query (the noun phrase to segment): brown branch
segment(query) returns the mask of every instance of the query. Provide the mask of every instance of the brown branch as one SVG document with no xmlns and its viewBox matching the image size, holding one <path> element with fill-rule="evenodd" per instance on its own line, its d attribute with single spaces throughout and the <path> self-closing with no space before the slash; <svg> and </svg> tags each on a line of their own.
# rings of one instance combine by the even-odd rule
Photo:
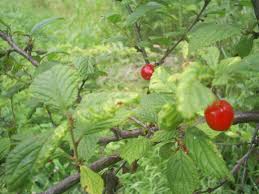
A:
<svg viewBox="0 0 259 194">
<path fill-rule="evenodd" d="M 42 194 L 57 194 L 65 192 L 67 190 L 76 184 L 80 181 L 80 175 L 81 174 L 77 173 L 66 178 L 52 187 L 50 188 L 46 191 L 39 193 Z M 93 171 L 98 172 L 120 161 L 122 159 L 118 156 L 116 155 L 112 155 L 114 156 L 105 157 L 98 160 L 91 164 L 90 167 Z"/>
<path fill-rule="evenodd" d="M 182 36 L 180 38 L 175 44 L 168 48 L 167 49 L 164 55 L 160 60 L 160 61 L 156 63 L 156 65 L 160 65 L 164 63 L 164 61 L 175 48 L 184 40 L 187 35 L 196 24 L 196 22 L 197 24 L 199 20 L 200 22 L 200 19 L 203 13 L 211 1 L 212 0 L 204 0 L 204 4 L 202 8 L 194 20 L 186 30 Z"/>
<path fill-rule="evenodd" d="M 103 145 L 107 145 L 108 143 L 118 141 L 122 139 L 126 139 L 135 138 L 139 136 L 144 136 L 146 135 L 144 131 L 141 129 L 137 129 L 133 130 L 121 131 L 123 130 L 116 131 L 118 132 L 118 136 L 115 135 L 113 136 L 100 138 L 98 142 L 98 144 Z"/>
<path fill-rule="evenodd" d="M 141 34 L 141 30 L 140 26 L 136 21 L 133 26 L 134 31 L 136 38 L 137 43 L 139 43 L 143 41 L 143 38 Z M 139 45 L 136 45 L 135 48 L 137 48 L 137 51 L 141 52 L 144 60 L 146 64 L 149 64 L 150 62 L 148 58 L 147 52 L 146 52 L 145 48 Z M 126 7 L 129 14 L 132 14 L 133 12 L 133 11 L 129 4 L 126 4 Z"/>
<path fill-rule="evenodd" d="M 259 122 L 259 112 L 252 111 L 250 112 L 235 112 L 235 116 L 233 124 L 247 123 L 252 122 Z"/>
<path fill-rule="evenodd" d="M 14 41 L 12 38 L 12 36 L 7 34 L 2 31 L 0 31 L 0 38 L 1 38 L 9 44 L 14 51 L 22 56 L 28 60 L 33 66 L 37 67 L 39 64 L 39 62 L 34 59 L 33 58 L 32 56 L 28 54 L 25 50 L 21 49 Z"/>
<path fill-rule="evenodd" d="M 70 133 L 71 140 L 72 142 L 74 155 L 73 153 L 73 159 L 75 159 L 76 163 L 77 167 L 78 166 L 80 165 L 78 153 L 78 143 L 76 141 L 74 133 L 74 119 L 70 113 L 67 113 L 68 128 Z"/>
</svg>

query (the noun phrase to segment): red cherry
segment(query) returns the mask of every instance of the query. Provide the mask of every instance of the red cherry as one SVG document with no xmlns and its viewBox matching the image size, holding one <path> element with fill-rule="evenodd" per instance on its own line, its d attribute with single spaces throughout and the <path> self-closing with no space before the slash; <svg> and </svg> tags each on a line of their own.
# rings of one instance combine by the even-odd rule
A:
<svg viewBox="0 0 259 194">
<path fill-rule="evenodd" d="M 150 80 L 150 79 L 154 71 L 154 66 L 151 64 L 147 64 L 143 66 L 141 70 L 141 76 L 144 77 L 142 78 L 146 80 Z"/>
<path fill-rule="evenodd" d="M 231 105 L 225 100 L 218 100 L 214 102 L 213 103 L 213 104 L 207 107 L 204 113 L 207 124 L 214 130 L 219 131 L 224 131 L 228 130 L 231 126 L 234 118 L 234 111 Z"/>
</svg>

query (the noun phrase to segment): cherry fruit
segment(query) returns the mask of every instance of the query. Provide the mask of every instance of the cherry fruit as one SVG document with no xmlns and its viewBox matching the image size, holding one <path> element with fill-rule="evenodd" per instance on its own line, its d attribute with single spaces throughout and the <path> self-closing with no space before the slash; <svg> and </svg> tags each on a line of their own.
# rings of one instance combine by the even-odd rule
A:
<svg viewBox="0 0 259 194">
<path fill-rule="evenodd" d="M 207 107 L 204 113 L 207 124 L 214 130 L 219 131 L 226 131 L 231 127 L 234 117 L 234 111 L 231 105 L 225 100 L 218 100 L 214 102 L 213 103 L 213 104 Z"/>
<path fill-rule="evenodd" d="M 148 64 L 144 65 L 141 69 L 141 74 L 142 78 L 146 80 L 150 80 L 152 75 L 154 71 L 154 66 L 151 64 Z"/>
</svg>

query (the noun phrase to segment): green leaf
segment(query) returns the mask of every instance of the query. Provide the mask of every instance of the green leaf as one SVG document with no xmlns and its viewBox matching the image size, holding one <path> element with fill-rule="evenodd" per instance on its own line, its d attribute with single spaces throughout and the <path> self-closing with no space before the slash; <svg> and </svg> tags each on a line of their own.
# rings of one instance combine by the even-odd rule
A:
<svg viewBox="0 0 259 194">
<path fill-rule="evenodd" d="M 64 138 L 67 130 L 67 127 L 63 125 L 58 126 L 53 132 L 44 133 L 36 137 L 31 137 L 23 141 L 16 146 L 10 153 L 7 158 L 6 165 L 6 180 L 9 191 L 21 191 L 31 180 L 33 173 L 38 170 L 42 168 L 54 152 L 59 145 L 60 141 Z"/>
<path fill-rule="evenodd" d="M 131 164 L 134 161 L 141 158 L 142 157 L 151 149 L 151 142 L 146 138 L 141 136 L 135 139 L 132 139 L 128 140 L 128 142 L 120 148 L 120 156 L 129 163 Z"/>
<path fill-rule="evenodd" d="M 209 46 L 219 41 L 224 40 L 228 38 L 232 38 L 233 37 L 241 34 L 241 28 L 230 24 L 221 24 L 209 23 L 205 23 L 207 24 L 202 24 L 197 27 L 190 35 L 190 49 L 194 51 L 203 47 Z"/>
<path fill-rule="evenodd" d="M 157 9 L 159 9 L 162 5 L 156 2 L 152 1 L 150 2 L 146 3 L 148 4 L 141 5 L 137 8 L 136 9 L 133 13 L 129 15 L 126 21 L 127 24 L 130 25 L 134 24 L 138 20 L 142 17 L 146 15 L 147 13 L 152 12 Z"/>
<path fill-rule="evenodd" d="M 12 98 L 14 95 L 27 88 L 28 86 L 28 85 L 24 83 L 19 82 L 17 83 L 11 87 L 7 89 L 7 90 L 3 92 L 3 96 L 8 98 Z"/>
<path fill-rule="evenodd" d="M 158 113 L 161 109 L 164 104 L 174 102 L 172 95 L 166 94 L 158 94 L 154 93 L 152 94 L 151 94 L 144 96 L 141 100 L 139 107 L 135 110 L 135 114 L 137 118 L 144 122 L 157 122 L 158 117 L 157 115 Z"/>
<path fill-rule="evenodd" d="M 184 153 L 185 152 L 179 151 L 175 154 L 169 159 L 166 171 L 167 178 L 172 194 L 191 194 L 197 189 L 199 181 L 199 178 L 197 170 L 194 163 L 189 156 L 188 156 Z"/>
<path fill-rule="evenodd" d="M 89 168 L 85 166 L 80 166 L 80 180 L 81 186 L 85 192 L 89 193 L 90 194 L 103 194 L 104 184 L 103 180 L 100 175 L 96 173 Z"/>
<path fill-rule="evenodd" d="M 61 17 L 53 17 L 51 18 L 45 19 L 33 26 L 33 28 L 31 30 L 31 35 L 35 34 L 36 32 L 43 28 L 47 25 L 53 23 L 55 21 L 60 20 L 65 18 Z"/>
<path fill-rule="evenodd" d="M 106 16 L 106 17 L 108 21 L 114 24 L 115 24 L 121 21 L 122 19 L 121 15 L 116 13 L 113 13 Z"/>
<path fill-rule="evenodd" d="M 80 75 L 83 81 L 84 80 L 90 78 L 94 78 L 97 72 L 96 61 L 91 57 L 78 57 L 74 62 L 74 63 L 76 67 L 80 73 Z"/>
<path fill-rule="evenodd" d="M 188 68 L 182 75 L 180 82 L 177 87 L 177 95 L 176 93 L 177 101 L 178 111 L 182 113 L 182 116 L 186 118 L 190 118 L 196 114 L 197 112 L 201 111 L 214 101 L 215 98 L 212 92 L 206 87 L 199 82 L 196 78 L 196 73 L 194 69 L 192 68 Z"/>
<path fill-rule="evenodd" d="M 175 93 L 176 87 L 175 80 L 174 76 L 170 75 L 163 67 L 157 67 L 151 78 L 149 87 L 150 91 L 154 92 L 163 93 Z"/>
<path fill-rule="evenodd" d="M 90 135 L 87 135 L 82 138 L 78 146 L 78 152 L 79 158 L 85 160 L 83 161 L 88 161 L 95 153 L 96 147 L 97 149 L 98 136 L 94 134 Z"/>
<path fill-rule="evenodd" d="M 189 128 L 186 132 L 185 137 L 185 141 L 186 145 L 189 150 L 189 153 L 191 157 L 195 162 L 195 163 L 202 172 L 207 176 L 220 179 L 229 178 L 227 179 L 233 180 L 233 178 L 230 172 L 227 168 L 225 162 L 216 147 L 204 133 L 197 128 Z"/>
<path fill-rule="evenodd" d="M 76 128 L 82 131 L 83 134 L 90 134 L 98 132 L 104 129 L 107 129 L 119 124 L 125 120 L 130 116 L 131 112 L 123 109 L 125 107 L 129 104 L 131 104 L 138 100 L 138 94 L 131 92 L 101 92 L 99 93 L 92 93 L 85 96 L 82 100 L 75 114 L 74 118 L 76 118 Z"/>
<path fill-rule="evenodd" d="M 233 76 L 235 75 L 235 71 L 238 72 L 234 69 L 238 69 L 239 67 L 238 63 L 241 61 L 240 57 L 230 57 L 232 58 L 227 58 L 223 60 L 221 60 L 219 64 L 216 67 L 215 65 L 214 74 L 215 74 L 212 83 L 213 86 L 225 86 L 229 81 L 233 80 Z"/>
<path fill-rule="evenodd" d="M 202 59 L 206 61 L 206 63 L 210 66 L 216 66 L 218 63 L 220 55 L 219 49 L 216 47 L 210 47 L 200 50 L 199 54 L 200 54 Z"/>
<path fill-rule="evenodd" d="M 0 137 L 0 162 L 4 157 L 5 159 L 5 157 L 8 153 L 10 149 L 10 140 L 11 139 L 7 138 Z"/>
<path fill-rule="evenodd" d="M 170 131 L 168 130 L 160 130 L 156 132 L 155 133 L 152 137 L 151 140 L 153 142 L 165 142 L 174 138 L 175 138 L 176 134 L 175 131 L 171 130 Z"/>
<path fill-rule="evenodd" d="M 165 104 L 160 112 L 159 111 L 158 118 L 158 124 L 160 129 L 171 130 L 175 130 L 178 125 L 183 121 L 181 114 L 177 111 L 176 106 L 173 104 Z"/>
<path fill-rule="evenodd" d="M 252 36 L 248 37 L 249 36 L 242 36 L 240 40 L 236 46 L 236 52 L 239 56 L 243 58 L 244 57 L 248 56 L 251 51 L 253 47 L 253 42 L 254 38 Z"/>
<path fill-rule="evenodd" d="M 51 106 L 56 109 L 60 110 L 65 111 L 75 102 L 77 96 L 78 82 L 78 74 L 74 70 L 67 66 L 57 65 L 48 70 L 38 75 L 33 81 L 31 87 L 33 95 L 40 101 L 46 104 Z"/>
</svg>

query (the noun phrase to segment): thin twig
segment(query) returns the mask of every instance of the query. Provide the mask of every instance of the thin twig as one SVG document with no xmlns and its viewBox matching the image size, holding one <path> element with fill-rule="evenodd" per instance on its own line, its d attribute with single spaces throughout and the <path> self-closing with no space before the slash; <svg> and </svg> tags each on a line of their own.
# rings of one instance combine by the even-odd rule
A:
<svg viewBox="0 0 259 194">
<path fill-rule="evenodd" d="M 132 116 L 129 118 L 139 125 L 144 128 L 149 130 L 149 129 L 146 125 L 136 118 Z"/>
<path fill-rule="evenodd" d="M 184 33 L 177 42 L 170 47 L 168 48 L 167 49 L 165 53 L 161 59 L 156 64 L 156 65 L 160 65 L 164 63 L 164 61 L 175 48 L 184 40 L 187 35 L 196 24 L 196 22 L 197 24 L 199 20 L 200 22 L 200 19 L 203 13 L 211 1 L 212 0 L 204 0 L 204 4 L 202 8 L 194 20 L 186 30 Z"/>
<path fill-rule="evenodd" d="M 77 103 L 80 103 L 82 99 L 81 94 L 82 91 L 87 80 L 88 79 L 83 79 L 85 80 L 82 80 L 81 84 L 78 90 L 77 97 Z"/>
<path fill-rule="evenodd" d="M 134 31 L 136 38 L 136 40 L 137 44 L 143 41 L 143 39 L 141 33 L 141 29 L 139 23 L 135 22 L 133 26 Z M 143 58 L 146 64 L 149 64 L 150 62 L 148 58 L 147 52 L 146 52 L 145 48 L 139 45 L 136 45 L 137 50 L 142 53 Z M 129 14 L 132 14 L 133 12 L 133 11 L 129 4 L 126 4 L 126 7 Z"/>
<path fill-rule="evenodd" d="M 8 43 L 15 52 L 19 54 L 25 58 L 30 62 L 31 62 L 32 65 L 36 67 L 39 65 L 39 62 L 34 59 L 32 59 L 34 58 L 30 55 L 24 50 L 19 47 L 12 38 L 12 36 L 7 34 L 2 31 L 0 31 L 0 38 L 1 38 Z"/>
<path fill-rule="evenodd" d="M 76 162 L 76 163 L 78 167 L 80 163 L 79 161 L 78 152 L 77 147 L 78 149 L 78 143 L 76 142 L 73 130 L 74 130 L 74 120 L 71 114 L 69 113 L 67 113 L 68 126 L 72 142 L 73 146 L 74 156 L 74 158 Z"/>
</svg>

